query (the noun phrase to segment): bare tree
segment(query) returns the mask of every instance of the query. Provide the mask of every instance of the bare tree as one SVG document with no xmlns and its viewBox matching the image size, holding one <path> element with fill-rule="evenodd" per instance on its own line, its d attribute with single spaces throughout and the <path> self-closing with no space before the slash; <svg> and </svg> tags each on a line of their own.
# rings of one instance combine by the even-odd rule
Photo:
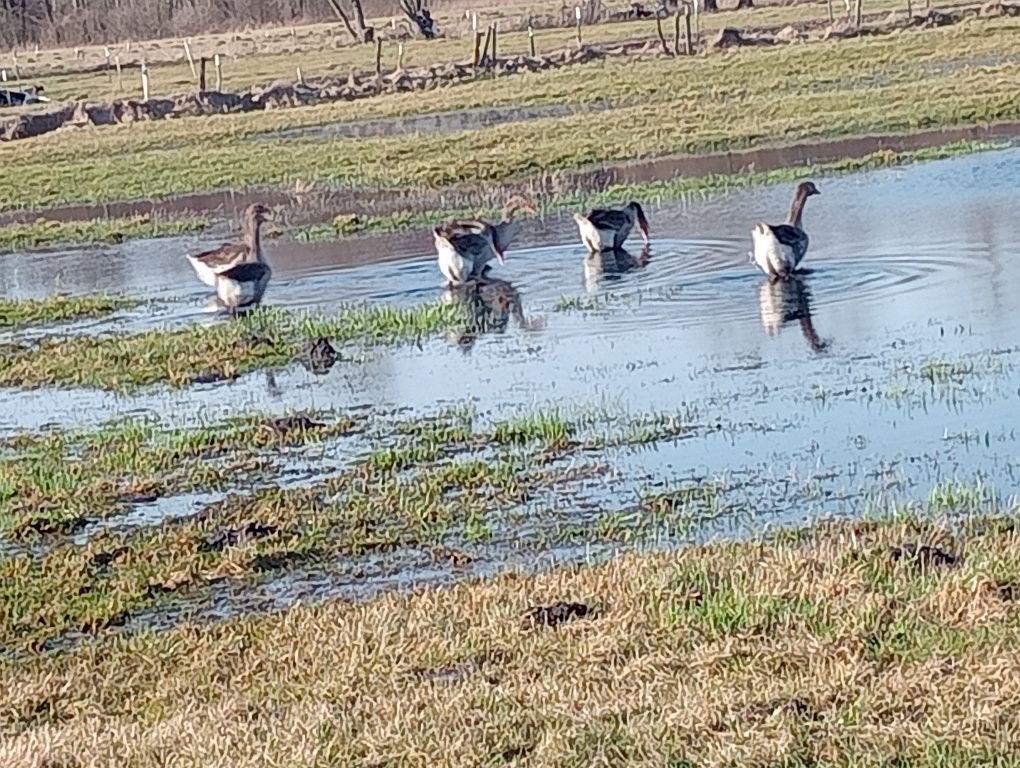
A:
<svg viewBox="0 0 1020 768">
<path fill-rule="evenodd" d="M 353 10 L 355 24 L 352 25 L 350 18 L 338 0 L 327 0 L 334 12 L 342 21 L 353 38 L 363 43 L 372 42 L 375 35 L 375 29 L 367 25 L 363 8 L 362 0 L 350 0 Z"/>
<path fill-rule="evenodd" d="M 427 39 L 433 39 L 435 36 L 435 24 L 430 13 L 427 0 L 399 0 L 400 7 L 404 14 L 418 30 L 421 35 Z"/>
</svg>

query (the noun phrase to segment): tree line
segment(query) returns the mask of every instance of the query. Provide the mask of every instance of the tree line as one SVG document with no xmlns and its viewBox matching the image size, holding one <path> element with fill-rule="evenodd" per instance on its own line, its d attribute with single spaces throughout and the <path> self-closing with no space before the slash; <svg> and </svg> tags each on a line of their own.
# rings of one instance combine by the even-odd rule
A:
<svg viewBox="0 0 1020 768">
<path fill-rule="evenodd" d="M 350 18 L 401 13 L 396 0 L 0 0 L 0 48 L 83 45 L 109 43 L 127 40 L 185 36 L 272 24 L 297 24 L 338 19 L 337 7 Z"/>
</svg>

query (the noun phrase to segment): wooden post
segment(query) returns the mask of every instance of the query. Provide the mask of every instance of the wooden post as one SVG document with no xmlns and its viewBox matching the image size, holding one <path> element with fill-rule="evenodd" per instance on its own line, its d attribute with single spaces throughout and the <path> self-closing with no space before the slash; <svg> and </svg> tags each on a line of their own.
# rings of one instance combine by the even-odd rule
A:
<svg viewBox="0 0 1020 768">
<path fill-rule="evenodd" d="M 222 92 L 222 64 L 220 54 L 216 53 L 213 58 L 216 78 L 216 92 Z"/>
<path fill-rule="evenodd" d="M 147 64 L 142 60 L 141 67 L 141 74 L 142 96 L 144 102 L 148 102 L 149 98 L 150 90 L 149 73 Z"/>
<path fill-rule="evenodd" d="M 907 18 L 909 22 L 913 18 L 912 5 L 911 0 L 907 0 Z"/>
<path fill-rule="evenodd" d="M 195 63 L 192 54 L 190 44 L 188 40 L 184 40 L 183 43 L 184 52 L 190 68 L 192 76 L 192 79 L 197 81 L 197 73 Z"/>
<path fill-rule="evenodd" d="M 382 66 L 381 62 L 382 56 L 382 38 L 376 38 L 376 52 L 375 61 L 377 77 L 381 77 L 382 71 Z"/>
<path fill-rule="evenodd" d="M 692 35 L 691 15 L 689 7 L 685 4 L 684 8 L 685 30 L 685 53 L 689 56 L 694 54 L 694 43 Z"/>
<path fill-rule="evenodd" d="M 9 80 L 8 79 L 7 70 L 4 68 L 0 70 L 0 82 L 5 83 Z"/>
<path fill-rule="evenodd" d="M 680 32 L 682 12 L 678 7 L 678 9 L 674 19 L 674 42 L 673 53 L 678 56 L 680 53 Z"/>
<path fill-rule="evenodd" d="M 118 93 L 122 92 L 123 88 L 122 77 L 122 68 L 119 54 L 114 57 L 117 79 L 117 91 Z"/>
<path fill-rule="evenodd" d="M 474 32 L 474 43 L 473 66 L 476 72 L 481 63 L 481 51 L 482 37 L 481 33 Z"/>
<path fill-rule="evenodd" d="M 106 72 L 108 81 L 112 80 L 111 61 L 111 52 L 108 46 L 104 46 L 104 53 Z"/>
<path fill-rule="evenodd" d="M 199 91 L 203 92 L 207 90 L 207 79 L 206 75 L 207 71 L 207 57 L 201 56 L 199 62 Z"/>
<path fill-rule="evenodd" d="M 833 4 L 832 0 L 827 0 L 827 6 L 829 21 L 830 25 L 834 23 L 834 13 Z"/>
<path fill-rule="evenodd" d="M 19 89 L 21 88 L 21 78 L 19 62 L 17 56 L 16 52 L 12 52 L 13 73 L 15 78 L 15 80 Z"/>
<path fill-rule="evenodd" d="M 481 56 L 480 64 L 486 68 L 488 68 L 489 56 L 489 49 L 492 32 L 492 26 L 490 25 L 487 30 Z"/>
<path fill-rule="evenodd" d="M 403 71 L 404 51 L 404 44 L 402 41 L 398 43 L 397 71 Z"/>
<path fill-rule="evenodd" d="M 536 50 L 533 27 L 530 25 L 528 26 L 529 46 L 529 53 L 532 58 L 536 58 Z"/>
<path fill-rule="evenodd" d="M 497 64 L 497 46 L 498 26 L 498 22 L 493 22 L 492 27 L 492 50 L 491 55 L 493 68 L 495 68 Z"/>
<path fill-rule="evenodd" d="M 694 34 L 700 43 L 700 0 L 692 0 L 691 5 L 693 10 L 694 28 Z"/>
<path fill-rule="evenodd" d="M 857 28 L 860 28 L 862 24 L 862 14 L 863 16 L 862 0 L 856 0 L 855 19 Z"/>
<path fill-rule="evenodd" d="M 303 86 L 304 84 L 303 74 L 299 65 L 296 69 L 296 80 L 297 84 Z"/>
<path fill-rule="evenodd" d="M 582 33 L 581 10 L 580 6 L 575 6 L 576 32 L 576 40 L 579 50 L 582 46 Z"/>
<path fill-rule="evenodd" d="M 657 13 L 656 18 L 657 33 L 664 52 L 668 56 L 670 52 L 662 28 L 661 19 Z"/>
</svg>

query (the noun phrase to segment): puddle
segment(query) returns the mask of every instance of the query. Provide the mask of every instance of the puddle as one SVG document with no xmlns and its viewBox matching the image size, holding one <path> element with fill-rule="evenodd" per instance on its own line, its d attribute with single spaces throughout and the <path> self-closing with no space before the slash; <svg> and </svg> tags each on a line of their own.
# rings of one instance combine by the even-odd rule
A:
<svg viewBox="0 0 1020 768">
<path fill-rule="evenodd" d="M 126 413 L 158 413 L 170 422 L 200 414 L 208 421 L 248 410 L 372 407 L 428 416 L 449 405 L 474 405 L 484 421 L 551 407 L 634 414 L 683 411 L 705 427 L 690 437 L 635 451 L 614 448 L 598 458 L 612 470 L 604 477 L 582 477 L 518 510 L 492 510 L 492 546 L 472 545 L 463 536 L 446 542 L 475 558 L 467 570 L 427 561 L 420 552 L 399 551 L 383 563 L 331 563 L 312 571 L 297 569 L 247 591 L 225 586 L 203 603 L 211 616 L 327 595 L 361 598 L 381 589 L 406 588 L 524 565 L 602 556 L 623 544 L 592 546 L 556 531 L 589 529 L 607 508 L 625 515 L 644 491 L 691 479 L 721 482 L 723 518 L 695 526 L 685 540 L 795 523 L 820 515 L 857 515 L 886 501 L 926 499 L 932 487 L 952 479 L 981 480 L 1005 495 L 1017 486 L 1020 450 L 1014 415 L 1020 405 L 1020 257 L 1020 219 L 1015 214 L 1016 189 L 1020 187 L 1020 148 L 823 180 L 804 213 L 811 243 L 801 280 L 787 285 L 769 285 L 748 261 L 751 225 L 760 219 L 779 221 L 788 209 L 790 185 L 733 191 L 686 203 L 647 204 L 653 239 L 647 264 L 588 258 L 567 216 L 532 221 L 494 274 L 506 280 L 524 320 L 466 342 L 455 334 L 413 345 L 359 351 L 364 363 L 340 363 L 322 377 L 296 366 L 184 391 L 153 389 L 131 398 L 78 390 L 5 392 L 0 432 L 51 425 L 92 425 Z M 374 241 L 380 261 L 365 253 L 365 241 L 269 252 L 275 269 L 268 304 L 328 310 L 343 301 L 408 305 L 441 299 L 444 288 L 427 238 L 411 235 Z M 197 311 L 205 295 L 179 250 L 191 240 L 120 245 L 84 262 L 66 254 L 0 256 L 0 290 L 8 294 L 46 293 L 58 275 L 83 292 L 116 286 L 151 298 L 175 321 Z"/>
</svg>

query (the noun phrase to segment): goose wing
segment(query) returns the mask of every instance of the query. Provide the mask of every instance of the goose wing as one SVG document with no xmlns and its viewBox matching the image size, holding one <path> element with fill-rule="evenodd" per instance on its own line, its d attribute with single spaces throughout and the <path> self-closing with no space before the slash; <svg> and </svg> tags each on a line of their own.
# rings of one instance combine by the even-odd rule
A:
<svg viewBox="0 0 1020 768">
<path fill-rule="evenodd" d="M 239 243 L 225 244 L 215 249 L 191 255 L 191 259 L 207 266 L 215 271 L 219 271 L 244 260 L 248 253 L 246 245 Z"/>
<path fill-rule="evenodd" d="M 265 264 L 254 262 L 245 262 L 230 268 L 220 273 L 220 277 L 240 283 L 254 283 L 265 279 L 269 272 L 269 267 Z"/>
<path fill-rule="evenodd" d="M 484 234 L 492 226 L 483 220 L 477 219 L 464 219 L 462 220 L 453 220 L 445 224 L 444 228 L 447 233 L 451 235 Z"/>
<path fill-rule="evenodd" d="M 630 219 L 623 211 L 610 209 L 594 209 L 587 216 L 588 220 L 598 229 L 603 229 L 618 230 L 630 223 Z"/>
<path fill-rule="evenodd" d="M 803 254 L 807 247 L 808 239 L 806 232 L 800 228 L 790 225 L 782 224 L 784 225 L 767 225 L 773 234 L 780 243 L 784 245 L 792 248 L 799 254 Z"/>
</svg>

